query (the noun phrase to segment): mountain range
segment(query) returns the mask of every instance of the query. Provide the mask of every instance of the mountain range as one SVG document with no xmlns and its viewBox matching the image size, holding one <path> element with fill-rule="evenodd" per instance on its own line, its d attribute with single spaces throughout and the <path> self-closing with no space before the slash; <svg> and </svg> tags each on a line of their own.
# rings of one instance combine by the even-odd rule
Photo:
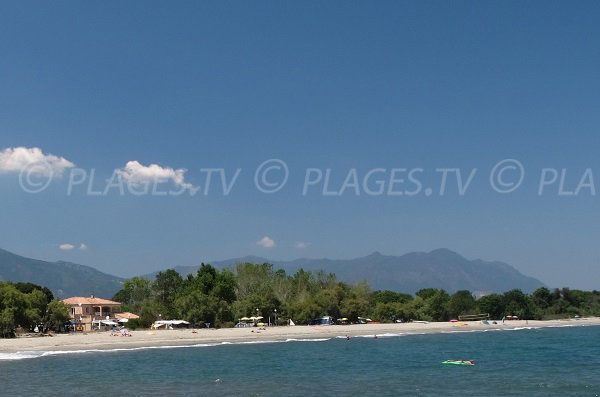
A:
<svg viewBox="0 0 600 397">
<path fill-rule="evenodd" d="M 422 288 L 442 288 L 451 293 L 465 288 L 479 295 L 491 292 L 502 292 L 516 288 L 529 292 L 544 285 L 541 281 L 524 275 L 508 264 L 496 261 L 470 260 L 448 249 L 438 249 L 427 253 L 418 252 L 397 256 L 384 255 L 376 252 L 367 256 L 351 259 L 314 259 L 302 258 L 290 261 L 274 261 L 263 257 L 249 256 L 211 262 L 216 268 L 234 268 L 237 263 L 271 263 L 276 268 L 283 268 L 288 274 L 292 274 L 301 268 L 308 271 L 324 270 L 335 274 L 340 281 L 349 282 L 367 281 L 373 289 L 386 289 L 403 292 L 413 293 Z M 0 280 L 30 282 L 48 287 L 59 297 L 96 295 L 110 299 L 122 286 L 125 279 L 101 272 L 91 267 L 63 261 L 51 262 L 27 258 L 0 249 Z M 183 276 L 196 272 L 199 266 L 178 266 L 173 268 Z M 159 272 L 154 272 L 143 276 L 152 279 Z"/>
<path fill-rule="evenodd" d="M 524 275 L 508 264 L 496 261 L 469 260 L 449 249 L 438 249 L 427 253 L 423 252 L 410 253 L 400 256 L 391 256 L 375 252 L 367 256 L 351 259 L 314 259 L 302 258 L 290 261 L 274 261 L 263 257 L 249 256 L 220 261 L 210 262 L 217 268 L 234 268 L 237 263 L 272 263 L 274 267 L 286 270 L 287 274 L 291 274 L 302 268 L 308 271 L 324 270 L 335 274 L 339 280 L 351 283 L 366 280 L 373 289 L 383 289 L 412 293 L 424 288 L 442 288 L 449 292 L 466 289 L 478 294 L 493 292 L 503 292 L 517 288 L 529 293 L 545 284 L 540 281 Z M 178 266 L 173 268 L 184 276 L 196 272 L 199 266 Z M 153 279 L 156 272 L 144 276 Z"/>
<path fill-rule="evenodd" d="M 19 282 L 29 282 L 47 287 L 51 290 L 56 297 L 61 298 L 73 296 L 84 296 L 95 295 L 109 298 L 122 288 L 124 279 L 101 272 L 91 267 L 64 261 L 50 262 L 28 258 L 0 249 L 0 280 Z"/>
</svg>

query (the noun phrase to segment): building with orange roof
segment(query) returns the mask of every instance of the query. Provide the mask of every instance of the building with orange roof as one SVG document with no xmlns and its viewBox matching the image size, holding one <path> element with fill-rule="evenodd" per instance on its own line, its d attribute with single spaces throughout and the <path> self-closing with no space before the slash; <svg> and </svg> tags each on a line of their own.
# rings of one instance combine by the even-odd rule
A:
<svg viewBox="0 0 600 397">
<path fill-rule="evenodd" d="M 70 297 L 61 301 L 70 307 L 70 314 L 71 318 L 76 325 L 76 329 L 82 331 L 91 331 L 94 323 L 111 325 L 116 313 L 120 311 L 121 303 L 92 296 L 90 297 Z"/>
<path fill-rule="evenodd" d="M 115 313 L 115 316 L 117 320 L 127 319 L 128 320 L 139 319 L 140 317 L 139 315 L 129 312 L 122 312 L 118 313 Z"/>
</svg>

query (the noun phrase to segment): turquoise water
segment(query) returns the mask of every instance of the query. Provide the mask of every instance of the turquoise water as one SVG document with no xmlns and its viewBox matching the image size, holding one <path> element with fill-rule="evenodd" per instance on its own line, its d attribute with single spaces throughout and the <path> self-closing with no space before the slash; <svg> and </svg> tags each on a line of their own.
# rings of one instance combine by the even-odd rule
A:
<svg viewBox="0 0 600 397">
<path fill-rule="evenodd" d="M 77 396 L 122 395 L 169 396 L 316 396 L 329 395 L 344 396 L 365 395 L 388 396 L 600 396 L 600 327 L 570 327 L 520 330 L 395 336 L 374 338 L 334 338 L 326 340 L 251 344 L 233 344 L 127 351 L 62 354 L 16 360 L 0 360 L 0 395 L 28 396 L 47 395 Z M 445 359 L 475 359 L 476 366 L 446 366 L 439 364 Z"/>
</svg>

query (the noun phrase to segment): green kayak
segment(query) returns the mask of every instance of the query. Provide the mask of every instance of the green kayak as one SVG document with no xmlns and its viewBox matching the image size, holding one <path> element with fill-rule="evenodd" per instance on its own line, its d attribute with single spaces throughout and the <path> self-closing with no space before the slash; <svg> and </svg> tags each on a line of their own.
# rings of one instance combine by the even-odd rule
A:
<svg viewBox="0 0 600 397">
<path fill-rule="evenodd" d="M 442 362 L 442 364 L 447 365 L 466 365 L 471 366 L 475 365 L 475 361 L 473 360 L 446 360 Z"/>
</svg>

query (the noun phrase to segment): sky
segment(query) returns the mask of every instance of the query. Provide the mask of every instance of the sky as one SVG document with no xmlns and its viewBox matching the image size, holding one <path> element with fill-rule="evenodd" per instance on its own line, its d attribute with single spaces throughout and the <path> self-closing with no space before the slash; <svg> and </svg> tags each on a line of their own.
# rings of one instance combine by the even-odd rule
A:
<svg viewBox="0 0 600 397">
<path fill-rule="evenodd" d="M 354 258 L 378 251 L 391 256 L 446 247 L 470 259 L 501 260 L 553 287 L 597 289 L 600 276 L 600 111 L 600 5 L 596 2 L 351 2 L 225 2 L 165 1 L 47 2 L 13 1 L 0 4 L 0 247 L 21 255 L 47 260 L 65 260 L 87 265 L 125 278 L 169 267 L 253 255 L 279 260 L 298 258 Z"/>
</svg>

